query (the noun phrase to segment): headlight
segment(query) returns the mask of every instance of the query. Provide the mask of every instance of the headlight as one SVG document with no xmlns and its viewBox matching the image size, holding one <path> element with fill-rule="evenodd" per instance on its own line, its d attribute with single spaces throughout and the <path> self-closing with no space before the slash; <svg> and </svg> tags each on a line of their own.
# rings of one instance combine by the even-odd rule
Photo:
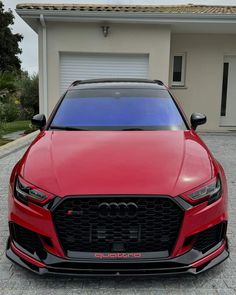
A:
<svg viewBox="0 0 236 295">
<path fill-rule="evenodd" d="M 194 188 L 196 189 L 190 191 L 183 194 L 184 197 L 194 204 L 197 204 L 201 202 L 208 201 L 208 204 L 210 204 L 214 202 L 220 198 L 222 193 L 222 187 L 220 177 L 218 176 L 206 184 L 205 183 L 202 187 Z"/>
<path fill-rule="evenodd" d="M 18 177 L 15 182 L 15 184 L 14 195 L 16 199 L 25 204 L 28 204 L 29 201 L 39 204 L 45 204 L 52 195 L 53 194 L 51 194 L 40 189 L 31 184 L 27 183 L 26 181 L 19 177 Z"/>
</svg>

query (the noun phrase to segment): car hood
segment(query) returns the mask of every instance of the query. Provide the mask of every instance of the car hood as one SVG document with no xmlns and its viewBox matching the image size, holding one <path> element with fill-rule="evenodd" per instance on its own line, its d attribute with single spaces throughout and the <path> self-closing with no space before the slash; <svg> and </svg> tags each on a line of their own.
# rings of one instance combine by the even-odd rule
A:
<svg viewBox="0 0 236 295">
<path fill-rule="evenodd" d="M 187 191 L 211 179 L 213 167 L 211 154 L 194 131 L 61 131 L 43 131 L 32 144 L 22 159 L 19 172 L 24 179 L 33 184 L 58 196 L 97 194 L 161 194 L 174 196 Z"/>
</svg>

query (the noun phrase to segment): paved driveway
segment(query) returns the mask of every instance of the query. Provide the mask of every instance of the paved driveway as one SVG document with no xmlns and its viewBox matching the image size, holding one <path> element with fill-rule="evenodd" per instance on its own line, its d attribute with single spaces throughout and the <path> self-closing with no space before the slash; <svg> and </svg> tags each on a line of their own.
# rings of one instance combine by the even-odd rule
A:
<svg viewBox="0 0 236 295">
<path fill-rule="evenodd" d="M 200 294 L 223 294 L 227 295 L 236 294 L 236 194 L 236 135 L 221 134 L 217 135 L 212 134 L 202 136 L 218 160 L 222 163 L 225 168 L 228 180 L 230 201 L 229 205 L 230 219 L 228 234 L 231 248 L 231 255 L 229 259 L 221 265 L 197 277 L 188 276 L 175 278 L 89 278 L 45 277 L 40 277 L 29 272 L 13 264 L 5 258 L 5 246 L 8 234 L 7 223 L 7 191 L 9 175 L 13 166 L 21 156 L 25 149 L 10 154 L 3 158 L 0 158 L 0 257 L 0 294 L 18 295 L 25 294 L 23 295 L 35 294 L 39 295 L 60 294 L 100 294 L 104 295 L 113 294 L 147 294 L 151 295 L 158 294 Z"/>
</svg>

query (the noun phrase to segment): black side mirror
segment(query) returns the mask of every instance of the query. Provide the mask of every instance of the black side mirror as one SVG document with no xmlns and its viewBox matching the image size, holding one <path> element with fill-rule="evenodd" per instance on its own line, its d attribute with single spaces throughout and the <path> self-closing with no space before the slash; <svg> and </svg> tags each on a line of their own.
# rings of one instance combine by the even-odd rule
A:
<svg viewBox="0 0 236 295">
<path fill-rule="evenodd" d="M 46 122 L 46 118 L 44 114 L 38 114 L 32 117 L 34 118 L 31 119 L 31 123 L 38 128 L 38 129 L 43 130 L 44 126 L 45 128 Z"/>
<path fill-rule="evenodd" d="M 207 119 L 206 115 L 199 113 L 194 113 L 191 115 L 190 122 L 191 120 L 191 125 L 192 129 L 196 130 L 197 126 L 200 125 L 205 124 L 207 120 Z"/>
</svg>

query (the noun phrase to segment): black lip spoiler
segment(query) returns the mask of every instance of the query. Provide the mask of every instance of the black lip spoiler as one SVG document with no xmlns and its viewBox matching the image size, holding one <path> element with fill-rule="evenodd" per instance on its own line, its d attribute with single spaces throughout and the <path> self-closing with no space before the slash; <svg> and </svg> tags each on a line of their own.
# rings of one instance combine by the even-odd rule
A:
<svg viewBox="0 0 236 295">
<path fill-rule="evenodd" d="M 84 268 L 82 263 L 76 262 L 70 265 L 66 263 L 62 262 L 55 265 L 48 265 L 42 268 L 40 268 L 32 264 L 17 256 L 10 247 L 10 243 L 8 243 L 7 248 L 6 255 L 10 260 L 14 262 L 20 266 L 40 275 L 47 275 L 54 274 L 58 275 L 81 276 L 145 276 L 172 276 L 188 274 L 196 275 L 209 269 L 219 264 L 228 258 L 229 252 L 227 246 L 223 252 L 219 256 L 196 268 L 191 267 L 191 265 L 179 265 L 164 267 L 154 263 L 150 269 L 150 265 L 143 263 L 141 267 L 131 267 L 135 264 L 130 265 L 127 263 L 125 268 L 121 268 L 116 264 L 110 265 L 110 268 L 105 268 L 101 263 L 99 268 L 97 267 L 88 267 Z"/>
</svg>

